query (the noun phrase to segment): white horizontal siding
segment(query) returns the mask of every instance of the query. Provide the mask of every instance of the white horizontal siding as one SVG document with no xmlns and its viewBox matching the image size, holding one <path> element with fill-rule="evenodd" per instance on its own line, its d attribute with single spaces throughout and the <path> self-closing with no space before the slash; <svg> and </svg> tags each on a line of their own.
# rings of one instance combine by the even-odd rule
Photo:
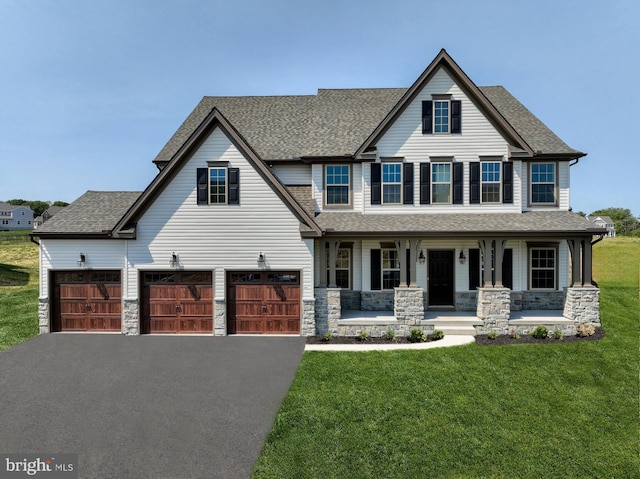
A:
<svg viewBox="0 0 640 479">
<path fill-rule="evenodd" d="M 86 269 L 105 269 L 122 270 L 125 266 L 125 242 L 117 240 L 60 240 L 49 239 L 40 241 L 40 296 L 44 298 L 48 297 L 49 287 L 49 270 L 69 270 L 80 269 L 77 264 L 80 253 L 84 253 L 86 260 Z"/>
<path fill-rule="evenodd" d="M 288 185 L 311 185 L 311 166 L 304 164 L 287 164 L 283 165 L 279 164 L 274 164 L 271 169 L 274 174 L 278 177 L 283 184 Z"/>
<path fill-rule="evenodd" d="M 263 252 L 271 270 L 283 269 L 302 270 L 303 298 L 313 298 L 313 280 L 312 275 L 313 241 L 301 239 L 298 220 L 250 164 L 220 130 L 216 129 L 171 181 L 138 222 L 136 240 L 128 241 L 129 267 L 132 271 L 148 269 L 168 269 L 170 257 L 173 251 L 178 255 L 181 268 L 215 270 L 216 299 L 224 299 L 225 270 L 257 269 L 257 256 Z M 196 168 L 207 166 L 207 161 L 222 161 L 240 169 L 240 205 L 196 205 Z M 136 274 L 131 274 L 126 293 L 131 297 L 137 296 Z"/>
</svg>

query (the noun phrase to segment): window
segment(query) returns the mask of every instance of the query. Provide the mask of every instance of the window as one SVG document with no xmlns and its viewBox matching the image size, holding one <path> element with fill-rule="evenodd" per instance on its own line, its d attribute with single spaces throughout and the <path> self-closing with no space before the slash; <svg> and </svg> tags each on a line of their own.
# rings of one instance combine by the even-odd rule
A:
<svg viewBox="0 0 640 479">
<path fill-rule="evenodd" d="M 397 250 L 395 249 L 382 249 L 382 289 L 392 289 L 399 286 L 400 280 L 400 265 Z"/>
<path fill-rule="evenodd" d="M 9 221 L 7 220 L 2 220 L 2 224 L 4 225 L 8 225 L 9 223 Z"/>
<path fill-rule="evenodd" d="M 431 163 L 431 202 L 434 204 L 451 204 L 451 163 Z"/>
<path fill-rule="evenodd" d="M 235 205 L 239 204 L 239 169 L 216 165 L 208 168 L 197 168 L 197 204 L 227 205 Z"/>
<path fill-rule="evenodd" d="M 532 163 L 530 172 L 530 199 L 532 204 L 556 204 L 555 194 L 556 186 L 556 163 Z"/>
<path fill-rule="evenodd" d="M 481 193 L 482 203 L 501 203 L 501 162 L 481 162 Z"/>
<path fill-rule="evenodd" d="M 350 281 L 351 275 L 350 269 L 351 265 L 351 248 L 339 248 L 336 252 L 336 286 L 345 289 L 351 289 Z M 326 259 L 326 266 L 327 284 L 329 284 L 330 272 L 329 273 L 330 262 L 329 264 L 330 258 L 327 250 Z"/>
<path fill-rule="evenodd" d="M 539 248 L 530 248 L 530 289 L 556 289 L 556 248 L 552 247 Z"/>
<path fill-rule="evenodd" d="M 461 100 L 450 100 L 450 95 L 433 95 L 439 97 L 431 101 L 422 101 L 422 134 L 438 134 L 461 133 Z"/>
<path fill-rule="evenodd" d="M 325 201 L 327 205 L 350 205 L 350 170 L 349 165 L 327 165 L 325 171 L 326 193 Z"/>
<path fill-rule="evenodd" d="M 402 177 L 402 163 L 382 163 L 382 199 L 383 204 L 397 204 L 401 203 Z"/>
</svg>

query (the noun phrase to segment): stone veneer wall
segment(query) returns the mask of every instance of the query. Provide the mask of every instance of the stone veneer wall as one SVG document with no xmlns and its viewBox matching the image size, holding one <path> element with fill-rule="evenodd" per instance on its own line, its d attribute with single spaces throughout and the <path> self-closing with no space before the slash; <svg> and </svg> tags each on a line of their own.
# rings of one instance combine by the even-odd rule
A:
<svg viewBox="0 0 640 479">
<path fill-rule="evenodd" d="M 455 292 L 455 311 L 476 311 L 477 307 L 477 298 L 478 294 L 477 291 L 471 291 L 467 292 Z"/>
<path fill-rule="evenodd" d="M 301 322 L 301 334 L 304 336 L 312 336 L 316 334 L 316 329 L 315 310 L 316 300 L 314 299 L 309 300 L 304 298 L 303 303 L 303 308 Z"/>
<path fill-rule="evenodd" d="M 316 325 L 315 334 L 323 335 L 330 331 L 334 335 L 338 335 L 338 322 L 341 316 L 340 288 L 315 288 L 315 317 Z"/>
<path fill-rule="evenodd" d="M 50 333 L 49 305 L 49 298 L 40 298 L 38 307 L 39 329 L 39 334 L 43 334 Z"/>
<path fill-rule="evenodd" d="M 477 317 L 485 323 L 476 328 L 479 333 L 488 333 L 494 331 L 499 334 L 506 334 L 508 331 L 508 323 L 510 315 L 511 294 L 511 290 L 507 288 L 478 288 Z"/>
<path fill-rule="evenodd" d="M 564 307 L 563 316 L 574 321 L 576 327 L 582 323 L 590 323 L 596 326 L 600 326 L 600 317 L 599 294 L 600 290 L 597 288 L 567 288 L 566 293 L 566 299 Z"/>
<path fill-rule="evenodd" d="M 424 319 L 424 292 L 422 288 L 396 288 L 394 296 L 394 315 L 397 321 L 406 325 L 416 325 L 417 322 Z"/>
<path fill-rule="evenodd" d="M 226 301 L 223 299 L 214 300 L 214 336 L 227 336 L 226 313 Z"/>
<path fill-rule="evenodd" d="M 347 290 L 342 289 L 340 292 L 341 300 L 341 306 L 343 310 L 361 310 L 361 291 Z"/>
<path fill-rule="evenodd" d="M 526 291 L 522 291 L 522 310 L 563 310 L 565 299 L 565 291 L 532 291 L 528 290 Z"/>
<path fill-rule="evenodd" d="M 394 311 L 394 291 L 361 291 L 361 309 L 364 311 Z"/>
<path fill-rule="evenodd" d="M 122 327 L 122 331 L 124 335 L 140 335 L 140 326 L 139 303 L 137 299 L 125 299 L 123 302 Z"/>
</svg>

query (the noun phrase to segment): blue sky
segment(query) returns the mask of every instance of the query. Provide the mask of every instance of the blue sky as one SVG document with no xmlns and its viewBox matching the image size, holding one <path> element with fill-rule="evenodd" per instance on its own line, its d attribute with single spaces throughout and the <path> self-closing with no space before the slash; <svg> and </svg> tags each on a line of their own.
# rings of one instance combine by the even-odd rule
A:
<svg viewBox="0 0 640 479">
<path fill-rule="evenodd" d="M 87 190 L 143 190 L 157 173 L 151 161 L 204 95 L 257 95 L 314 94 L 318 88 L 408 87 L 444 47 L 477 85 L 503 85 L 572 147 L 588 153 L 572 170 L 571 204 L 574 210 L 588 212 L 610 206 L 629 208 L 636 215 L 640 215 L 640 166 L 637 139 L 640 135 L 638 81 L 640 77 L 640 3 L 635 0 L 538 0 L 534 1 L 478 0 L 437 2 L 430 0 L 273 0 L 97 0 L 0 0 L 0 200 L 16 198 L 71 202 Z"/>
</svg>

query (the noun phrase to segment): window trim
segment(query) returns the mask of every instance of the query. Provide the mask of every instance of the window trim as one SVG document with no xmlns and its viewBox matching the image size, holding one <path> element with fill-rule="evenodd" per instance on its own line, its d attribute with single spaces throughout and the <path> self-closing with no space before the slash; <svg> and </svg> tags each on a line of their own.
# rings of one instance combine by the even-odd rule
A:
<svg viewBox="0 0 640 479">
<path fill-rule="evenodd" d="M 535 161 L 529 163 L 527 170 L 528 170 L 528 206 L 532 207 L 541 206 L 558 206 L 559 202 L 559 165 L 558 161 Z M 554 202 L 533 202 L 533 186 L 534 184 L 532 180 L 533 176 L 532 170 L 534 165 L 541 165 L 544 164 L 550 164 L 554 165 L 554 177 L 553 190 Z M 543 183 L 539 182 L 535 184 L 551 184 L 549 183 Z"/>
<path fill-rule="evenodd" d="M 528 289 L 536 291 L 557 291 L 559 288 L 559 247 L 558 243 L 528 243 L 527 248 L 528 252 L 527 257 L 527 269 Z M 547 288 L 533 287 L 533 250 L 546 250 L 554 252 L 554 276 L 553 274 L 554 284 L 553 288 Z M 534 268 L 537 270 L 550 270 L 550 268 Z"/>
<path fill-rule="evenodd" d="M 431 161 L 430 164 L 430 205 L 449 205 L 453 204 L 453 161 Z M 434 186 L 446 184 L 445 182 L 434 182 L 434 165 L 449 165 L 449 202 L 438 202 L 434 201 Z"/>
<path fill-rule="evenodd" d="M 380 247 L 380 259 L 381 263 L 380 265 L 381 281 L 380 283 L 381 287 L 381 291 L 391 291 L 399 285 L 401 281 L 401 267 L 400 263 L 401 259 L 397 249 L 394 245 L 393 247 Z M 397 271 L 398 278 L 397 285 L 395 285 L 390 288 L 385 288 L 385 271 L 395 272 Z M 385 269 L 384 265 L 385 257 L 385 252 L 394 252 L 396 256 L 396 268 L 387 268 Z"/>
<path fill-rule="evenodd" d="M 353 170 L 352 165 L 343 163 L 337 164 L 327 164 L 323 165 L 323 207 L 328 209 L 353 208 Z M 328 203 L 328 192 L 330 187 L 346 186 L 343 184 L 329 185 L 327 181 L 327 169 L 333 166 L 345 166 L 348 170 L 348 181 L 347 185 L 348 189 L 348 203 Z"/>
<path fill-rule="evenodd" d="M 229 176 L 228 167 L 224 166 L 208 166 L 207 183 L 208 187 L 207 192 L 208 197 L 207 199 L 209 205 L 228 205 L 229 187 Z M 211 174 L 212 170 L 220 170 L 224 171 L 224 202 L 213 202 L 212 200 L 213 192 L 212 194 Z M 218 192 L 215 196 L 221 196 Z"/>
<path fill-rule="evenodd" d="M 403 185 L 404 173 L 403 162 L 381 162 L 381 205 L 403 205 Z M 389 166 L 394 165 L 399 168 L 399 173 L 400 177 L 398 182 L 391 182 L 385 181 L 385 171 L 384 173 L 385 166 Z M 397 202 L 385 202 L 385 185 L 393 186 L 397 186 L 399 191 L 398 192 L 399 198 Z"/>
<path fill-rule="evenodd" d="M 348 252 L 348 263 L 349 263 L 347 268 L 338 268 L 336 263 L 336 281 L 337 283 L 337 272 L 346 270 L 348 273 L 348 287 L 337 286 L 344 290 L 352 290 L 353 286 L 353 244 L 350 245 L 341 245 L 336 251 L 336 262 L 338 261 L 339 252 L 343 250 Z M 325 253 L 326 261 L 326 274 L 327 284 L 329 283 L 330 267 L 329 247 L 326 243 L 326 255 Z"/>
<path fill-rule="evenodd" d="M 502 161 L 498 160 L 480 160 L 480 204 L 503 204 L 503 190 L 504 178 L 503 172 Z M 483 181 L 483 166 L 489 164 L 498 164 L 498 169 L 499 181 Z M 484 187 L 485 183 L 486 184 L 498 185 L 498 201 L 485 201 L 484 196 Z"/>
<path fill-rule="evenodd" d="M 451 100 L 447 98 L 434 98 L 432 105 L 432 133 L 435 135 L 451 135 Z M 438 118 L 446 118 L 446 131 L 436 131 L 438 126 L 439 127 L 443 126 L 436 123 Z M 437 104 L 446 104 L 446 108 L 447 112 L 445 117 L 445 115 L 437 115 L 436 113 L 438 109 Z"/>
</svg>

